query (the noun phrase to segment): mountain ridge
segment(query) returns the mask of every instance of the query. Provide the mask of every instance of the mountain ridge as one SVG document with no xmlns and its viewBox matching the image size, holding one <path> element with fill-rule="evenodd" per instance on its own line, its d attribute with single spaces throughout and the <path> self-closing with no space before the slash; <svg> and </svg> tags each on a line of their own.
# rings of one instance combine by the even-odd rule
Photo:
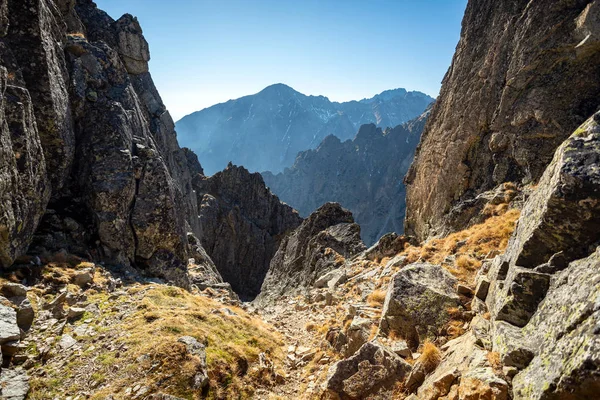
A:
<svg viewBox="0 0 600 400">
<path fill-rule="evenodd" d="M 327 135 L 332 134 L 343 140 L 351 139 L 360 126 L 369 123 L 374 123 L 383 128 L 396 126 L 420 115 L 434 99 L 421 92 L 410 92 L 405 89 L 396 89 L 385 91 L 371 98 L 346 102 L 334 102 L 323 96 L 305 95 L 282 83 L 278 83 L 269 86 L 257 93 L 215 105 L 188 115 L 175 123 L 179 138 L 183 145 L 190 148 L 197 153 L 207 174 L 211 175 L 225 168 L 230 161 L 256 172 L 267 171 L 279 172 L 292 165 L 298 152 L 315 148 Z"/>
</svg>

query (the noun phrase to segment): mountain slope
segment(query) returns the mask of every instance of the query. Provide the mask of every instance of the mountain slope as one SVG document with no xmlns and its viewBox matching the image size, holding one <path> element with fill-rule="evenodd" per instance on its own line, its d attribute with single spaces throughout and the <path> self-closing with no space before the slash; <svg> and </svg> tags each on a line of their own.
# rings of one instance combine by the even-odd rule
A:
<svg viewBox="0 0 600 400">
<path fill-rule="evenodd" d="M 381 235 L 390 232 L 402 233 L 405 208 L 405 188 L 402 180 L 411 164 L 428 112 L 407 124 L 383 131 L 372 124 L 362 126 L 354 139 L 343 142 L 333 136 L 326 137 L 317 149 L 300 152 L 293 166 L 276 175 L 269 172 L 262 173 L 268 187 L 285 202 L 297 209 L 302 216 L 307 216 L 325 202 L 338 202 L 352 212 L 356 220 L 361 225 L 362 239 L 369 245 L 378 240 Z"/>
<path fill-rule="evenodd" d="M 176 125 L 180 141 L 197 153 L 208 175 L 223 169 L 230 161 L 238 165 L 242 165 L 252 171 L 267 171 L 279 172 L 292 165 L 298 152 L 314 148 L 328 135 L 334 135 L 343 140 L 350 139 L 361 125 L 371 123 L 384 127 L 396 126 L 419 115 L 434 99 L 420 92 L 411 92 L 401 89 L 387 91 L 370 99 L 340 103 L 332 102 L 324 96 L 306 96 L 283 84 L 276 84 L 266 88 L 259 93 L 222 103 L 184 117 Z"/>
</svg>

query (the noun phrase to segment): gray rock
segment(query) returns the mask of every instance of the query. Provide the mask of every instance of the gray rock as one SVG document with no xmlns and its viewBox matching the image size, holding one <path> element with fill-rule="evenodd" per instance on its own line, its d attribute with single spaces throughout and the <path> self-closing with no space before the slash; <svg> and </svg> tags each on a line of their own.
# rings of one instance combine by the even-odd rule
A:
<svg viewBox="0 0 600 400">
<path fill-rule="evenodd" d="M 485 301 L 487 297 L 488 291 L 490 286 L 490 282 L 485 277 L 481 277 L 483 278 L 480 278 L 477 284 L 475 291 L 475 296 L 482 301 Z"/>
<path fill-rule="evenodd" d="M 285 235 L 298 227 L 302 221 L 298 213 L 289 206 L 283 203 L 266 187 L 260 174 L 248 172 L 245 168 L 229 165 L 225 170 L 208 177 L 197 174 L 192 181 L 199 206 L 199 220 L 203 229 L 199 239 L 221 275 L 243 299 L 252 300 L 258 293 L 269 268 L 269 264 Z"/>
<path fill-rule="evenodd" d="M 546 297 L 540 304 L 536 312 L 523 330 L 523 336 L 534 351 L 534 356 L 526 368 L 513 378 L 513 391 L 516 397 L 526 397 L 531 399 L 560 398 L 595 398 L 600 384 L 600 336 L 600 304 L 598 300 L 600 296 L 600 269 L 600 249 L 588 257 L 571 263 L 568 268 L 558 274 L 553 280 Z"/>
<path fill-rule="evenodd" d="M 20 369 L 9 369 L 3 368 L 0 374 L 0 393 L 3 400 L 22 400 L 26 399 L 30 389 L 29 378 L 26 372 Z"/>
<path fill-rule="evenodd" d="M 67 316 L 68 319 L 73 320 L 81 317 L 86 311 L 86 309 L 84 308 L 74 307 L 70 307 L 68 311 Z"/>
<path fill-rule="evenodd" d="M 524 208 L 515 235 L 507 250 L 512 265 L 533 269 L 547 262 L 552 258 L 553 264 L 560 264 L 552 270 L 564 269 L 566 263 L 589 254 L 591 245 L 598 241 L 597 232 L 600 225 L 600 162 L 597 157 L 600 152 L 600 132 L 595 118 L 590 118 L 567 140 L 560 146 L 548 168 L 541 179 L 537 190 L 531 195 Z"/>
<path fill-rule="evenodd" d="M 403 358 L 408 358 L 412 357 L 412 353 L 405 340 L 396 340 L 390 345 L 390 349 L 396 354 Z"/>
<path fill-rule="evenodd" d="M 283 239 L 279 248 L 271 261 L 269 269 L 262 286 L 260 295 L 256 299 L 258 304 L 265 304 L 280 295 L 291 295 L 299 292 L 304 288 L 312 287 L 317 278 L 333 270 L 343 267 L 345 260 L 366 249 L 360 237 L 360 227 L 353 223 L 352 214 L 336 203 L 326 203 L 304 221 L 297 229 Z"/>
<path fill-rule="evenodd" d="M 364 344 L 368 342 L 370 334 L 370 330 L 373 323 L 372 321 L 364 318 L 354 317 L 350 325 L 347 330 L 346 334 L 347 340 L 347 344 L 345 348 L 344 354 L 346 358 L 351 356 L 357 352 Z"/>
<path fill-rule="evenodd" d="M 194 338 L 189 336 L 185 336 L 178 339 L 178 342 L 182 343 L 186 346 L 187 352 L 191 355 L 195 357 L 199 360 L 199 364 L 196 373 L 193 378 L 192 385 L 195 388 L 201 390 L 205 388 L 209 383 L 206 359 L 206 346 L 198 341 Z"/>
<path fill-rule="evenodd" d="M 329 272 L 317 279 L 313 285 L 317 288 L 323 288 L 328 287 L 332 289 L 338 285 L 344 283 L 347 279 L 347 275 L 343 269 L 338 269 Z"/>
<path fill-rule="evenodd" d="M 415 350 L 421 341 L 427 338 L 435 337 L 450 319 L 447 309 L 460 305 L 459 298 L 456 292 L 456 279 L 439 265 L 417 263 L 405 267 L 392 278 L 384 304 L 380 324 L 380 334 L 387 335 L 394 332 L 406 340 L 411 349 Z"/>
<path fill-rule="evenodd" d="M 84 287 L 93 282 L 93 273 L 94 275 L 93 269 L 86 269 L 84 270 L 78 271 L 73 275 L 72 280 L 73 283 L 83 288 Z"/>
<path fill-rule="evenodd" d="M 395 383 L 404 379 L 410 372 L 411 366 L 390 350 L 376 342 L 368 342 L 362 346 L 356 354 L 349 358 L 338 362 L 329 369 L 324 387 L 328 391 L 338 396 L 344 400 L 354 398 L 364 398 L 382 389 L 391 389 Z"/>
<path fill-rule="evenodd" d="M 122 58 L 128 73 L 136 75 L 142 74 L 148 72 L 148 62 L 150 58 L 149 46 L 145 39 L 141 28 L 137 19 L 129 14 L 125 14 L 114 24 L 118 43 L 118 49 L 119 53 Z"/>
<path fill-rule="evenodd" d="M 466 8 L 460 42 L 425 130 L 412 167 L 407 174 L 407 217 L 405 231 L 421 240 L 468 226 L 472 221 L 464 215 L 479 216 L 479 207 L 473 213 L 468 205 L 477 195 L 505 182 L 538 181 L 551 161 L 556 149 L 582 123 L 597 110 L 600 93 L 600 81 L 595 78 L 599 73 L 596 4 L 591 0 L 563 2 L 553 0 L 501 2 L 471 0 Z M 578 228 L 568 226 L 571 215 L 557 216 L 555 221 L 547 220 L 548 233 Z M 533 240 L 530 253 L 546 260 L 550 255 L 543 246 L 536 252 Z M 582 227 L 579 237 L 585 240 L 587 233 L 596 228 L 594 223 Z M 580 184 L 576 178 L 572 183 L 566 183 L 565 189 L 569 192 Z M 465 204 L 454 220 L 452 209 Z M 582 211 L 598 206 L 581 203 Z M 573 250 L 580 248 L 580 243 L 573 242 Z M 597 213 L 587 214 L 593 219 L 599 218 Z M 581 187 L 581 197 L 589 192 Z M 574 203 L 579 195 L 572 191 Z M 493 54 L 482 49 L 495 49 Z"/>
<path fill-rule="evenodd" d="M 0 345 L 8 342 L 13 341 L 19 340 L 21 335 L 19 327 L 17 323 L 17 313 L 13 308 L 0 304 Z"/>
<path fill-rule="evenodd" d="M 74 339 L 71 335 L 65 334 L 67 335 L 63 335 L 58 343 L 58 345 L 63 351 L 67 351 L 67 350 L 71 351 L 77 348 L 78 347 L 78 343 L 76 339 Z"/>
<path fill-rule="evenodd" d="M 6 298 L 17 297 L 23 297 L 27 295 L 27 288 L 20 284 L 9 282 L 4 284 L 0 290 L 0 294 Z"/>
</svg>

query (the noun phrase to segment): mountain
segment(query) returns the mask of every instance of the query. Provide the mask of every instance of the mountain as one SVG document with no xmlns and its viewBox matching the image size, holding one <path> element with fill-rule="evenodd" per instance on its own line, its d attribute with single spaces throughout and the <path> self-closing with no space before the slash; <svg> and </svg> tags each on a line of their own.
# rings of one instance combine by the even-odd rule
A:
<svg viewBox="0 0 600 400">
<path fill-rule="evenodd" d="M 352 212 L 356 221 L 361 227 L 361 237 L 367 245 L 373 244 L 384 234 L 390 232 L 403 233 L 403 225 L 405 210 L 405 187 L 402 181 L 413 159 L 428 112 L 409 123 L 390 129 L 383 130 L 372 124 L 361 126 L 353 140 L 342 141 L 333 135 L 327 136 L 315 150 L 309 150 L 299 153 L 293 166 L 276 175 L 266 171 L 262 174 L 268 187 L 284 201 L 299 211 L 302 216 L 306 217 L 326 202 L 337 202 Z"/>
<path fill-rule="evenodd" d="M 277 173 L 292 165 L 298 152 L 315 148 L 327 135 L 334 135 L 342 140 L 351 139 L 361 124 L 374 123 L 383 128 L 396 126 L 420 115 L 434 99 L 420 92 L 408 92 L 404 89 L 389 90 L 369 99 L 342 103 L 332 102 L 324 96 L 306 96 L 283 84 L 276 84 L 266 88 L 259 93 L 213 106 L 186 116 L 175 124 L 181 143 L 197 153 L 207 174 L 212 174 L 225 168 L 229 161 L 253 171 L 271 171 Z"/>
</svg>

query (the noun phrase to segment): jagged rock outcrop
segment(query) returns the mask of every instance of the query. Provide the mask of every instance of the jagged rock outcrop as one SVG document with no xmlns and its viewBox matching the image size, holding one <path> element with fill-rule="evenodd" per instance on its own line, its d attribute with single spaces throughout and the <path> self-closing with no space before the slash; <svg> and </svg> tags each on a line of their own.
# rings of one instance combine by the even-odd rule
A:
<svg viewBox="0 0 600 400">
<path fill-rule="evenodd" d="M 506 181 L 536 182 L 541 176 L 558 146 L 584 121 L 596 110 L 600 93 L 600 83 L 596 78 L 600 73 L 600 25 L 598 21 L 600 3 L 591 0 L 557 1 L 551 0 L 502 2 L 488 0 L 469 2 L 463 22 L 461 37 L 453 62 L 444 80 L 440 96 L 433 109 L 414 162 L 406 178 L 408 184 L 406 231 L 422 239 L 461 228 L 470 221 L 452 219 L 446 215 L 467 200 Z"/>
<path fill-rule="evenodd" d="M 526 203 L 517 227 L 505 254 L 496 258 L 487 272 L 484 268 L 478 280 L 489 286 L 487 290 L 478 291 L 477 297 L 485 301 L 484 305 L 475 300 L 475 308 L 482 312 L 488 310 L 491 315 L 491 325 L 483 331 L 484 342 L 499 354 L 504 365 L 516 368 L 518 372 L 512 381 L 514 398 L 535 399 L 570 399 L 594 397 L 600 387 L 600 340 L 597 335 L 600 322 L 599 292 L 600 241 L 599 230 L 600 178 L 600 128 L 597 121 L 600 114 L 596 114 L 578 129 L 560 146 L 535 191 Z"/>
<path fill-rule="evenodd" d="M 282 295 L 291 295 L 313 285 L 317 279 L 332 270 L 343 267 L 345 258 L 349 258 L 365 250 L 364 244 L 360 238 L 360 226 L 355 224 L 351 213 L 336 203 L 326 203 L 311 215 L 294 231 L 282 240 L 279 248 L 270 263 L 269 269 L 262 286 L 260 295 L 256 298 L 259 304 Z"/>
<path fill-rule="evenodd" d="M 384 234 L 389 232 L 404 233 L 403 224 L 405 213 L 405 187 L 402 180 L 412 162 L 415 150 L 419 142 L 421 132 L 428 115 L 427 110 L 421 117 L 409 123 L 384 131 L 373 124 L 361 126 L 354 139 L 342 142 L 336 136 L 329 136 L 314 150 L 310 150 L 299 153 L 293 166 L 282 173 L 275 175 L 269 172 L 262 173 L 266 183 L 275 194 L 298 210 L 302 216 L 307 216 L 325 202 L 338 202 L 351 211 L 360 225 L 363 239 L 367 245 L 373 244 Z"/>
<path fill-rule="evenodd" d="M 196 199 L 193 194 L 187 154 L 179 148 L 172 120 L 155 88 L 148 70 L 149 50 L 139 24 L 133 16 L 125 15 L 116 22 L 89 0 L 68 1 L 40 0 L 8 0 L 1 2 L 0 13 L 4 37 L 0 38 L 0 134 L 1 139 L 0 172 L 4 186 L 0 187 L 0 262 L 5 268 L 29 248 L 29 254 L 43 256 L 61 250 L 108 263 L 133 265 L 183 286 L 188 286 L 187 262 L 196 252 L 187 234 L 200 234 Z M 218 274 L 209 279 L 220 281 Z"/>
<path fill-rule="evenodd" d="M 269 268 L 269 264 L 285 235 L 298 227 L 302 221 L 298 213 L 289 206 L 283 203 L 267 189 L 259 173 L 250 174 L 245 168 L 229 165 L 226 169 L 210 177 L 197 174 L 193 181 L 193 187 L 196 192 L 199 206 L 199 218 L 201 226 L 200 241 L 216 265 L 224 280 L 230 283 L 234 291 L 244 298 L 253 299 L 258 293 Z"/>
<path fill-rule="evenodd" d="M 253 172 L 270 171 L 277 173 L 293 164 L 298 152 L 313 149 L 328 135 L 334 135 L 343 140 L 351 139 L 362 124 L 374 123 L 383 128 L 396 126 L 419 116 L 434 99 L 420 92 L 407 92 L 404 88 L 386 91 L 370 99 L 340 103 L 332 102 L 324 96 L 306 96 L 283 84 L 274 84 L 258 93 L 215 105 L 182 118 L 177 124 L 181 142 L 198 154 L 208 174 L 212 174 L 224 168 L 228 162 L 244 166 Z"/>
</svg>

